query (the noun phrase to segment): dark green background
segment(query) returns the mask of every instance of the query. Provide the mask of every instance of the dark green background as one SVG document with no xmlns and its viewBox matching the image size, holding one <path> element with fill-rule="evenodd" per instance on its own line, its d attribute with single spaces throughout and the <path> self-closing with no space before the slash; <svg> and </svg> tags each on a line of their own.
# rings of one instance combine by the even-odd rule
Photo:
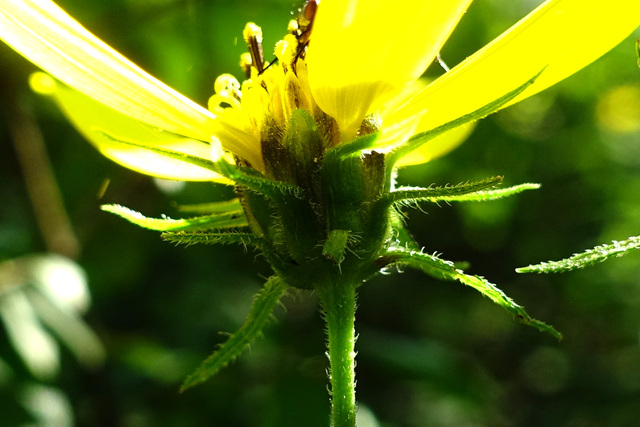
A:
<svg viewBox="0 0 640 427">
<path fill-rule="evenodd" d="M 503 201 L 471 205 L 431 206 L 407 211 L 409 227 L 427 252 L 470 263 L 470 272 L 487 277 L 527 309 L 531 315 L 555 326 L 566 336 L 561 342 L 520 324 L 471 289 L 408 272 L 375 278 L 361 289 L 358 316 L 358 399 L 375 414 L 381 426 L 516 426 L 615 427 L 640 425 L 640 257 L 635 254 L 581 271 L 557 276 L 516 275 L 515 267 L 564 257 L 600 243 L 640 234 L 640 75 L 634 51 L 635 34 L 599 61 L 543 94 L 482 121 L 465 145 L 438 161 L 401 171 L 399 182 L 412 185 L 453 184 L 500 174 L 508 185 L 539 181 L 543 188 Z M 102 368 L 92 372 L 81 368 L 71 354 L 63 350 L 61 375 L 50 384 L 60 389 L 73 405 L 77 426 L 327 426 L 329 411 L 323 326 L 313 294 L 293 291 L 276 314 L 277 319 L 242 358 L 204 385 L 181 395 L 176 392 L 181 380 L 225 338 L 218 332 L 238 329 L 269 268 L 258 254 L 235 247 L 177 247 L 161 241 L 156 233 L 142 230 L 99 210 L 102 203 L 119 203 L 149 215 L 176 215 L 175 204 L 223 200 L 233 195 L 229 188 L 208 184 L 189 184 L 179 193 L 165 194 L 147 177 L 135 174 L 103 158 L 70 127 L 50 103 L 29 91 L 25 80 L 33 67 L 3 45 L 0 49 L 2 119 L 0 129 L 0 261 L 46 249 L 31 206 L 7 126 L 18 105 L 31 112 L 43 135 L 64 203 L 81 244 L 78 260 L 88 274 L 94 303 L 86 318 L 107 347 L 108 360 Z M 237 59 L 243 51 L 242 28 L 248 20 L 263 26 L 267 52 L 283 33 L 296 5 L 291 0 L 247 1 L 64 0 L 59 3 L 95 33 L 156 76 L 205 106 L 216 76 L 227 71 L 241 77 Z M 441 54 L 450 65 L 459 62 L 527 13 L 537 2 L 476 1 Z M 0 385 L 0 425 L 25 425 L 28 419 L 14 397 L 19 384 L 32 380 L 0 329 L 0 356 L 13 368 L 15 379 Z M 608 128 L 596 113 L 610 91 L 624 84 L 632 88 L 626 101 L 615 103 L 610 115 L 635 119 L 636 129 L 620 133 Z M 111 182 L 102 199 L 96 197 L 105 178 Z"/>
</svg>

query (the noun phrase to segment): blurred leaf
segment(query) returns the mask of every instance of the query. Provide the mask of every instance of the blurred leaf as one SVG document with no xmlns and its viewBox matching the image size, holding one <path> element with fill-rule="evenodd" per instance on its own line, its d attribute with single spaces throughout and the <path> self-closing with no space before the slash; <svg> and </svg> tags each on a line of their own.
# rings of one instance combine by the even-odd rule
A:
<svg viewBox="0 0 640 427">
<path fill-rule="evenodd" d="M 41 324 L 35 311 L 26 295 L 19 290 L 14 290 L 0 295 L 0 317 L 3 321 L 8 336 L 14 348 L 32 374 L 37 378 L 46 380 L 55 377 L 59 371 L 59 348 L 56 342 Z"/>
<path fill-rule="evenodd" d="M 71 403 L 68 398 L 60 389 L 53 387 L 30 383 L 22 387 L 18 391 L 18 398 L 27 411 L 34 417 L 36 423 L 32 425 L 58 427 L 74 427 L 74 412 Z"/>
<path fill-rule="evenodd" d="M 44 255 L 32 255 L 21 258 L 19 262 L 23 271 L 27 273 L 28 281 L 32 284 L 44 295 L 61 309 L 70 312 L 84 314 L 89 308 L 91 300 L 85 272 L 77 263 L 65 257 L 55 254 L 48 254 Z"/>
<path fill-rule="evenodd" d="M 54 331 L 63 343 L 72 351 L 82 364 L 92 367 L 100 365 L 105 357 L 105 351 L 98 337 L 80 317 L 89 307 L 90 297 L 84 272 L 76 263 L 62 256 L 54 254 L 30 255 L 0 264 L 0 288 L 9 288 L 0 293 L 0 314 L 13 346 L 33 375 L 42 379 L 47 379 L 57 375 L 59 368 L 59 347 L 49 331 Z"/>
<path fill-rule="evenodd" d="M 87 367 L 95 368 L 101 365 L 106 357 L 104 348 L 99 338 L 87 324 L 75 313 L 67 310 L 45 296 L 33 289 L 26 289 L 29 300 L 43 323 L 50 328 L 71 351 L 78 359 L 80 363 Z"/>
</svg>

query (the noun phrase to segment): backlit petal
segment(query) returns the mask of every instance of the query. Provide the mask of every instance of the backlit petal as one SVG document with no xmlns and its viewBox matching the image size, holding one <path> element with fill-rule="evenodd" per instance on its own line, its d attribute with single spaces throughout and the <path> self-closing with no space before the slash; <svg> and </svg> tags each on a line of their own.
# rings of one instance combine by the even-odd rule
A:
<svg viewBox="0 0 640 427">
<path fill-rule="evenodd" d="M 45 0 L 0 0 L 0 38 L 26 58 L 64 83 L 123 114 L 150 125 L 192 138 L 209 141 L 214 120 L 214 115 L 152 77 L 93 35 L 51 1 Z"/>
<path fill-rule="evenodd" d="M 362 120 L 375 104 L 379 105 L 415 81 L 432 61 L 467 8 L 471 0 L 428 1 L 424 0 L 400 0 L 396 1 L 380 0 L 323 0 L 318 7 L 307 55 L 309 83 L 316 101 L 323 110 L 337 120 L 344 139 L 354 136 Z"/>
<path fill-rule="evenodd" d="M 141 148 L 131 147 L 115 142 L 113 139 L 167 149 L 210 160 L 211 148 L 209 144 L 187 138 L 143 124 L 101 104 L 77 91 L 57 82 L 45 73 L 34 73 L 29 81 L 36 92 L 53 97 L 70 120 L 88 141 L 98 148 L 103 155 L 128 168 L 144 174 L 167 179 L 190 181 L 206 181 L 229 182 L 217 174 L 186 162 L 179 161 Z"/>
<path fill-rule="evenodd" d="M 544 69 L 539 78 L 510 104 L 532 95 L 558 82 L 592 62 L 622 41 L 640 24 L 640 0 L 553 0 L 546 2 L 506 32 L 422 91 L 396 112 L 404 117 L 427 110 L 422 126 L 430 129 L 471 112 L 513 90 Z"/>
</svg>

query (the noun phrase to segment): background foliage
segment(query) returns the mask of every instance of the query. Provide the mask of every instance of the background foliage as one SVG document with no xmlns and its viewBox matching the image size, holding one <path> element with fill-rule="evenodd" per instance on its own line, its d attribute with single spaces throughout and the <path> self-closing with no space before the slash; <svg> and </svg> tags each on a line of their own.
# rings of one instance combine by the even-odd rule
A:
<svg viewBox="0 0 640 427">
<path fill-rule="evenodd" d="M 551 276 L 516 275 L 514 268 L 549 259 L 558 259 L 604 242 L 640 234 L 640 75 L 634 51 L 636 34 L 599 61 L 558 86 L 482 121 L 466 144 L 442 159 L 400 172 L 399 182 L 412 185 L 453 184 L 500 174 L 508 185 L 524 182 L 541 182 L 542 189 L 499 202 L 445 206 L 406 211 L 411 230 L 425 250 L 470 263 L 470 272 L 487 277 L 525 307 L 531 315 L 555 326 L 566 336 L 562 342 L 521 325 L 472 290 L 453 283 L 438 282 L 413 272 L 377 278 L 362 288 L 358 316 L 358 398 L 375 416 L 370 426 L 638 426 L 640 393 L 640 260 L 635 254 L 570 274 Z M 178 383 L 225 338 L 218 331 L 233 331 L 241 325 L 250 303 L 270 269 L 258 255 L 233 247 L 175 247 L 161 241 L 156 233 L 142 230 L 98 209 L 102 203 L 119 203 L 149 215 L 178 215 L 174 205 L 227 199 L 231 189 L 206 183 L 166 187 L 105 160 L 68 125 L 54 106 L 30 92 L 25 81 L 32 67 L 3 45 L 0 49 L 2 119 L 0 133 L 0 261 L 48 250 L 29 197 L 11 133 L 19 110 L 42 132 L 55 176 L 78 243 L 77 260 L 87 273 L 93 304 L 85 318 L 103 342 L 108 356 L 102 367 L 89 369 L 79 364 L 70 350 L 62 349 L 59 375 L 44 381 L 30 374 L 0 326 L 0 412 L 5 426 L 71 424 L 34 421 L 34 409 L 68 411 L 78 426 L 326 426 L 328 417 L 323 328 L 314 296 L 308 293 L 291 294 L 277 314 L 277 320 L 247 354 L 208 383 L 179 396 Z M 153 0 L 108 0 L 98 1 L 60 0 L 60 4 L 95 33 L 156 76 L 205 106 L 216 76 L 227 71 L 241 77 L 237 59 L 244 50 L 240 32 L 248 20 L 263 26 L 266 48 L 277 42 L 297 5 L 288 0 Z M 538 3 L 533 1 L 477 0 L 441 54 L 449 65 L 454 65 L 522 17 Z M 42 384 L 60 398 L 28 403 L 27 389 Z M 437 65 L 427 73 L 439 74 Z"/>
</svg>

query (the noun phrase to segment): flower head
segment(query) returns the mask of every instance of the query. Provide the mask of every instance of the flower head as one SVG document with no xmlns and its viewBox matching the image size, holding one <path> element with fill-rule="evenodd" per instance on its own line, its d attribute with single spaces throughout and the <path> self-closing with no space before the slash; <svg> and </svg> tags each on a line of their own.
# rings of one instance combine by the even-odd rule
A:
<svg viewBox="0 0 640 427">
<path fill-rule="evenodd" d="M 200 158 L 208 158 L 210 140 L 217 138 L 225 150 L 261 173 L 265 172 L 264 153 L 272 148 L 265 139 L 266 128 L 285 134 L 291 112 L 299 108 L 308 112 L 325 128 L 325 146 L 349 142 L 371 126 L 381 133 L 374 148 L 383 149 L 404 144 L 410 136 L 428 131 L 474 111 L 508 93 L 544 69 L 541 75 L 510 103 L 516 102 L 553 84 L 593 61 L 627 36 L 640 22 L 640 3 L 628 0 L 608 2 L 577 0 L 548 0 L 487 46 L 429 85 L 417 80 L 433 60 L 469 6 L 472 0 L 388 2 L 384 1 L 326 0 L 307 8 L 276 48 L 277 63 L 267 64 L 257 51 L 262 46 L 258 27 L 248 26 L 244 36 L 256 46 L 250 61 L 246 60 L 247 78 L 242 85 L 230 76 L 219 77 L 208 111 L 159 82 L 91 34 L 50 0 L 1 0 L 0 5 L 0 38 L 66 86 L 41 80 L 37 86 L 55 96 L 77 127 L 108 157 L 141 172 L 162 177 L 189 180 L 215 180 L 221 178 L 209 170 L 143 149 L 147 147 L 161 147 Z M 424 162 L 451 149 L 463 139 L 464 130 L 409 147 L 415 151 L 400 163 Z M 125 146 L 114 141 L 130 141 L 138 145 Z"/>
<path fill-rule="evenodd" d="M 90 33 L 49 0 L 0 0 L 0 38 L 45 71 L 31 78 L 34 89 L 53 96 L 80 131 L 107 156 L 128 167 L 150 175 L 181 180 L 225 180 L 236 184 L 237 199 L 207 206 L 207 215 L 186 219 L 151 219 L 119 206 L 102 207 L 141 226 L 164 232 L 163 238 L 181 243 L 235 243 L 259 248 L 275 272 L 255 301 L 246 324 L 187 380 L 186 387 L 202 381 L 239 355 L 260 332 L 287 287 L 314 289 L 322 301 L 328 324 L 331 362 L 350 365 L 331 374 L 334 387 L 340 374 L 353 392 L 354 316 L 356 287 L 389 265 L 413 267 L 439 279 L 461 281 L 499 304 L 523 322 L 560 336 L 554 329 L 534 319 L 483 277 L 465 274 L 452 263 L 422 252 L 405 229 L 394 208 L 409 202 L 474 201 L 495 199 L 537 187 L 531 184 L 484 192 L 500 182 L 501 177 L 452 187 L 394 188 L 392 173 L 398 165 L 424 162 L 444 153 L 463 140 L 470 123 L 556 83 L 598 58 L 631 33 L 640 23 L 640 3 L 636 0 L 548 0 L 502 35 L 430 84 L 420 79 L 470 5 L 471 0 L 366 0 L 309 0 L 275 48 L 276 61 L 266 62 L 260 27 L 248 23 L 243 34 L 248 50 L 241 63 L 246 76 L 242 83 L 228 73 L 217 78 L 207 110 L 160 83 Z M 347 407 L 347 416 L 355 426 L 355 394 L 333 389 L 334 408 Z M 332 330 L 344 330 L 344 353 L 331 351 Z M 348 323 L 333 322 L 349 306 Z"/>
</svg>

